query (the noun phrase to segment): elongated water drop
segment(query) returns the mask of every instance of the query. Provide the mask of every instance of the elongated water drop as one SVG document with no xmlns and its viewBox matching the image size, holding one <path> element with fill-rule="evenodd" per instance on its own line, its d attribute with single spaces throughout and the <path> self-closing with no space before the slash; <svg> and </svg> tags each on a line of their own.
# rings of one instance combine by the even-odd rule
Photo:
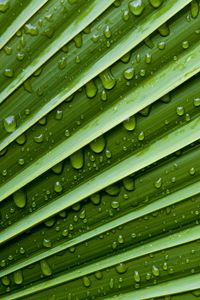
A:
<svg viewBox="0 0 200 300">
<path fill-rule="evenodd" d="M 155 8 L 157 8 L 162 4 L 163 0 L 150 0 L 151 5 Z"/>
<path fill-rule="evenodd" d="M 105 147 L 106 143 L 104 136 L 101 136 L 99 137 L 90 143 L 90 146 L 91 150 L 95 152 L 95 153 L 99 153 L 103 151 Z"/>
<path fill-rule="evenodd" d="M 133 78 L 134 74 L 134 68 L 132 67 L 129 68 L 124 71 L 124 78 L 128 80 L 131 80 Z"/>
<path fill-rule="evenodd" d="M 158 29 L 159 33 L 163 36 L 164 36 L 164 37 L 169 35 L 170 31 L 169 28 L 166 23 L 162 24 Z"/>
<path fill-rule="evenodd" d="M 25 207 L 26 203 L 26 194 L 23 190 L 19 190 L 17 191 L 13 194 L 13 198 L 14 202 L 18 208 L 22 208 Z"/>
<path fill-rule="evenodd" d="M 117 184 L 113 184 L 105 188 L 106 193 L 112 196 L 115 196 L 119 194 L 120 190 L 119 186 Z"/>
<path fill-rule="evenodd" d="M 52 271 L 47 261 L 43 260 L 41 260 L 40 263 L 41 270 L 43 274 L 43 275 L 48 276 L 52 275 Z"/>
<path fill-rule="evenodd" d="M 110 38 L 112 34 L 112 33 L 109 26 L 107 25 L 104 31 L 104 34 L 106 38 Z"/>
<path fill-rule="evenodd" d="M 28 23 L 30 24 L 26 24 L 25 27 L 25 33 L 31 35 L 31 36 L 35 36 L 38 35 L 38 30 L 36 26 L 32 24 Z"/>
<path fill-rule="evenodd" d="M 99 193 L 96 193 L 90 196 L 90 198 L 91 202 L 96 205 L 97 205 L 101 202 L 101 198 Z"/>
<path fill-rule="evenodd" d="M 11 133 L 15 131 L 17 125 L 16 121 L 15 116 L 13 116 L 11 115 L 4 119 L 3 123 L 5 130 L 9 133 Z"/>
<path fill-rule="evenodd" d="M 140 276 L 140 275 L 138 271 L 134 271 L 134 278 L 135 282 L 139 283 L 141 279 Z"/>
<path fill-rule="evenodd" d="M 54 190 L 57 194 L 58 193 L 62 192 L 63 188 L 60 182 L 58 180 L 57 182 L 55 182 L 54 186 Z"/>
<path fill-rule="evenodd" d="M 75 46 L 78 48 L 81 48 L 82 44 L 82 34 L 80 33 L 74 37 Z"/>
<path fill-rule="evenodd" d="M 57 174 L 60 174 L 62 172 L 63 166 L 62 162 L 59 163 L 52 167 L 53 172 Z"/>
<path fill-rule="evenodd" d="M 130 1 L 129 4 L 129 9 L 132 14 L 136 16 L 137 16 L 141 15 L 145 7 L 145 6 L 142 0 L 132 0 L 134 1 Z"/>
<path fill-rule="evenodd" d="M 81 150 L 78 150 L 78 151 L 71 155 L 70 158 L 71 163 L 73 168 L 77 169 L 81 169 L 83 167 L 84 161 L 83 154 Z"/>
<path fill-rule="evenodd" d="M 199 4 L 197 0 L 193 0 L 191 3 L 191 14 L 192 18 L 196 18 L 198 16 L 199 12 Z"/>
<path fill-rule="evenodd" d="M 152 274 L 156 277 L 158 277 L 160 273 L 159 268 L 158 270 L 158 266 L 157 268 L 154 264 L 152 267 Z"/>
<path fill-rule="evenodd" d="M 106 69 L 106 70 L 102 72 L 99 76 L 105 89 L 111 90 L 109 89 L 111 89 L 115 86 L 116 82 L 116 81 L 111 72 L 109 69 Z"/>
<path fill-rule="evenodd" d="M 91 283 L 90 279 L 86 276 L 84 276 L 83 279 L 83 283 L 85 287 L 90 287 Z"/>
<path fill-rule="evenodd" d="M 97 92 L 97 88 L 93 80 L 89 81 L 88 84 L 87 82 L 85 86 L 86 90 L 86 93 L 87 97 L 91 98 L 95 97 L 95 96 Z"/>
<path fill-rule="evenodd" d="M 8 276 L 3 276 L 1 279 L 2 284 L 6 286 L 10 285 L 10 280 Z"/>
<path fill-rule="evenodd" d="M 135 189 L 135 183 L 132 177 L 129 176 L 129 177 L 124 178 L 123 180 L 123 184 L 126 190 L 131 191 Z"/>
<path fill-rule="evenodd" d="M 21 270 L 18 270 L 13 273 L 13 277 L 15 284 L 19 285 L 23 283 L 23 274 Z"/>
</svg>

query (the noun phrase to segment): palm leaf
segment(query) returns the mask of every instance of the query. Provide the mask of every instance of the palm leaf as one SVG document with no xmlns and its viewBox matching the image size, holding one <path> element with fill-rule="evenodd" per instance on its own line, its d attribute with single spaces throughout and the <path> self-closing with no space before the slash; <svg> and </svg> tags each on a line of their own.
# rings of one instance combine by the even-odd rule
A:
<svg viewBox="0 0 200 300">
<path fill-rule="evenodd" d="M 0 60 L 3 67 L 0 72 L 1 93 L 0 98 L 0 202 L 1 218 L 0 241 L 0 280 L 0 299 L 85 299 L 167 299 L 193 299 L 199 296 L 199 238 L 200 152 L 199 148 L 200 128 L 199 118 L 200 96 L 199 74 L 200 66 L 199 25 L 199 0 L 175 0 L 91 1 L 72 0 L 28 2 L 19 7 L 17 1 L 10 2 L 2 0 L 0 4 L 2 30 Z"/>
</svg>

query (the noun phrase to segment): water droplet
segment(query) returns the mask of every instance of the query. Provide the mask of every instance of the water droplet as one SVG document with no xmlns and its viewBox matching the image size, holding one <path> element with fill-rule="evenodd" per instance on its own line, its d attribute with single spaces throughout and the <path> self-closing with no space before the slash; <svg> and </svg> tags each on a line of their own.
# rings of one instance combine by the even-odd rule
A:
<svg viewBox="0 0 200 300">
<path fill-rule="evenodd" d="M 154 185 L 158 190 L 162 185 L 162 178 L 161 177 L 159 178 L 155 181 Z"/>
<path fill-rule="evenodd" d="M 128 80 L 131 80 L 133 78 L 134 74 L 134 68 L 132 67 L 129 68 L 124 71 L 124 78 Z"/>
<path fill-rule="evenodd" d="M 74 37 L 75 46 L 78 48 L 81 48 L 82 44 L 82 34 L 80 33 Z"/>
<path fill-rule="evenodd" d="M 120 263 L 120 264 L 116 266 L 116 270 L 119 274 L 123 274 L 124 273 L 127 271 L 127 268 L 125 264 L 124 263 Z"/>
<path fill-rule="evenodd" d="M 95 97 L 95 96 L 97 92 L 97 88 L 94 81 L 92 80 L 88 82 L 88 84 L 87 82 L 85 86 L 86 92 L 87 97 L 91 98 Z"/>
<path fill-rule="evenodd" d="M 124 239 L 122 235 L 119 235 L 118 238 L 118 243 L 123 244 L 124 243 Z"/>
<path fill-rule="evenodd" d="M 10 285 L 10 280 L 8 276 L 3 276 L 1 279 L 3 285 L 8 286 Z"/>
<path fill-rule="evenodd" d="M 120 206 L 118 201 L 112 201 L 111 203 L 111 207 L 114 209 L 120 208 L 118 207 Z"/>
<path fill-rule="evenodd" d="M 23 283 L 23 274 L 21 270 L 18 270 L 13 273 L 13 277 L 15 284 L 19 285 Z"/>
<path fill-rule="evenodd" d="M 147 64 L 151 63 L 152 59 L 152 55 L 150 53 L 146 53 L 145 57 L 145 61 Z"/>
<path fill-rule="evenodd" d="M 38 35 L 38 30 L 36 26 L 32 24 L 28 23 L 30 24 L 26 24 L 25 27 L 25 33 L 31 35 L 31 36 L 35 36 Z"/>
<path fill-rule="evenodd" d="M 91 283 L 90 279 L 86 276 L 84 276 L 83 279 L 83 283 L 85 287 L 90 287 Z"/>
<path fill-rule="evenodd" d="M 115 184 L 113 184 L 105 188 L 105 192 L 110 195 L 113 196 L 115 196 L 119 194 L 120 190 L 119 186 Z"/>
<path fill-rule="evenodd" d="M 8 116 L 8 117 L 4 119 L 3 123 L 5 130 L 9 133 L 11 133 L 15 131 L 17 125 L 16 121 L 15 116 Z"/>
<path fill-rule="evenodd" d="M 104 31 L 104 34 L 106 38 L 110 38 L 112 34 L 112 33 L 109 26 L 107 25 Z"/>
<path fill-rule="evenodd" d="M 55 182 L 54 186 L 54 190 L 57 194 L 58 193 L 62 192 L 63 188 L 60 182 L 58 180 L 57 182 Z"/>
<path fill-rule="evenodd" d="M 52 275 L 52 271 L 47 261 L 43 260 L 41 260 L 40 263 L 41 270 L 43 274 L 43 275 L 48 276 Z"/>
<path fill-rule="evenodd" d="M 160 50 L 164 50 L 166 46 L 166 43 L 163 41 L 162 41 L 158 43 L 158 47 Z"/>
<path fill-rule="evenodd" d="M 52 227 L 55 223 L 55 218 L 53 217 L 48 219 L 44 222 L 44 223 L 46 227 Z"/>
<path fill-rule="evenodd" d="M 103 278 L 102 272 L 101 271 L 97 271 L 96 273 L 95 271 L 95 277 L 99 280 Z"/>
<path fill-rule="evenodd" d="M 150 0 L 150 4 L 155 8 L 157 8 L 162 4 L 163 0 Z"/>
<path fill-rule="evenodd" d="M 139 133 L 138 138 L 139 141 L 143 141 L 145 137 L 145 136 L 143 131 Z"/>
<path fill-rule="evenodd" d="M 140 276 L 140 275 L 138 271 L 134 271 L 134 278 L 135 282 L 139 283 L 141 279 Z"/>
<path fill-rule="evenodd" d="M 63 117 L 63 111 L 61 110 L 57 110 L 56 112 L 55 119 L 57 120 L 61 120 Z"/>
<path fill-rule="evenodd" d="M 70 158 L 71 163 L 73 168 L 77 169 L 81 169 L 83 167 L 84 161 L 83 154 L 81 150 L 78 150 L 78 151 L 71 155 Z"/>
<path fill-rule="evenodd" d="M 158 277 L 160 273 L 158 267 L 157 268 L 154 264 L 152 267 L 152 274 L 157 277 Z"/>
<path fill-rule="evenodd" d="M 191 3 L 191 14 L 192 18 L 196 18 L 198 16 L 199 12 L 199 4 L 197 0 L 193 0 Z"/>
<path fill-rule="evenodd" d="M 103 71 L 99 76 L 105 89 L 111 90 L 109 89 L 111 89 L 115 86 L 116 82 L 116 81 L 111 72 L 108 68 L 107 70 Z"/>
<path fill-rule="evenodd" d="M 137 16 L 141 15 L 145 7 L 145 6 L 142 0 L 132 0 L 134 1 L 130 1 L 129 4 L 129 8 L 130 12 L 136 16 Z"/>
<path fill-rule="evenodd" d="M 107 95 L 105 90 L 102 90 L 101 95 L 101 99 L 102 101 L 106 101 L 107 99 Z"/>
<path fill-rule="evenodd" d="M 98 205 L 101 201 L 101 199 L 100 194 L 96 193 L 90 196 L 90 198 L 91 202 L 96 205 Z"/>
<path fill-rule="evenodd" d="M 135 129 L 136 125 L 136 120 L 135 116 L 133 116 L 129 118 L 123 122 L 123 125 L 125 129 L 129 131 L 133 131 Z"/>
<path fill-rule="evenodd" d="M 191 169 L 190 167 L 189 174 L 193 176 L 194 174 L 195 176 L 195 168 L 193 166 Z"/>
<path fill-rule="evenodd" d="M 123 13 L 122 17 L 124 21 L 128 21 L 130 16 L 129 10 L 125 10 Z"/>
<path fill-rule="evenodd" d="M 195 107 L 196 107 L 200 106 L 200 98 L 195 98 L 193 102 Z"/>
<path fill-rule="evenodd" d="M 34 137 L 34 141 L 37 143 L 42 143 L 44 140 L 44 136 L 41 132 L 41 134 L 39 134 L 35 136 Z"/>
<path fill-rule="evenodd" d="M 176 112 L 178 116 L 183 116 L 185 112 L 185 111 L 183 106 L 179 106 L 176 108 Z"/>
<path fill-rule="evenodd" d="M 4 75 L 9 78 L 12 78 L 14 75 L 14 73 L 12 69 L 10 68 L 6 68 L 4 71 Z"/>
<path fill-rule="evenodd" d="M 17 191 L 13 194 L 13 198 L 15 205 L 19 208 L 24 208 L 26 204 L 26 194 L 23 190 L 19 190 Z"/>
<path fill-rule="evenodd" d="M 131 57 L 131 52 L 130 51 L 128 52 L 124 55 L 121 57 L 121 61 L 124 63 L 128 63 Z"/>
<path fill-rule="evenodd" d="M 4 12 L 3 13 L 7 11 L 9 7 L 9 1 L 7 0 L 0 0 L 0 12 Z"/>
<path fill-rule="evenodd" d="M 43 246 L 47 248 L 50 248 L 52 245 L 51 240 L 47 239 L 44 238 L 43 242 Z"/>
<path fill-rule="evenodd" d="M 183 41 L 182 44 L 182 48 L 184 49 L 188 49 L 189 47 L 189 42 L 187 41 Z"/>
<path fill-rule="evenodd" d="M 68 230 L 66 229 L 65 228 L 62 232 L 62 236 L 65 237 L 69 236 L 68 235 Z"/>
<path fill-rule="evenodd" d="M 123 180 L 123 184 L 126 190 L 131 191 L 135 189 L 135 183 L 132 177 L 129 176 L 129 177 L 124 178 Z"/>
<path fill-rule="evenodd" d="M 99 153 L 103 151 L 105 147 L 106 143 L 104 136 L 101 136 L 99 137 L 90 143 L 90 145 L 89 145 L 92 151 L 96 152 L 94 153 Z"/>
<path fill-rule="evenodd" d="M 62 172 L 63 166 L 62 162 L 59 163 L 52 167 L 53 172 L 57 174 L 60 174 Z"/>
<path fill-rule="evenodd" d="M 169 28 L 166 23 L 162 24 L 158 29 L 158 30 L 162 37 L 163 35 L 164 37 L 169 35 L 170 31 Z"/>
</svg>

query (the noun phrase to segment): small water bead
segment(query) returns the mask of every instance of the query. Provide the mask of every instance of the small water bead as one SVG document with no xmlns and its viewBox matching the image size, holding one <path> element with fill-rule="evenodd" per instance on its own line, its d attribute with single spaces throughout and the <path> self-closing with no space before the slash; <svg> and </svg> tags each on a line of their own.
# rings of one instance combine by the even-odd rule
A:
<svg viewBox="0 0 200 300">
<path fill-rule="evenodd" d="M 138 138 L 139 141 L 143 141 L 145 137 L 145 136 L 143 131 L 139 133 Z"/>
<path fill-rule="evenodd" d="M 7 133 L 11 133 L 14 132 L 17 126 L 16 120 L 14 115 L 13 117 L 12 115 L 7 117 L 3 120 L 4 129 L 5 129 Z"/>
<path fill-rule="evenodd" d="M 33 36 L 39 35 L 38 34 L 38 30 L 36 26 L 30 23 L 29 23 L 25 25 L 25 33 L 30 35 Z"/>
<path fill-rule="evenodd" d="M 78 54 L 75 59 L 75 61 L 78 65 L 81 61 L 80 56 Z"/>
<path fill-rule="evenodd" d="M 182 44 L 182 48 L 184 49 L 188 49 L 189 47 L 189 41 L 183 41 Z"/>
<path fill-rule="evenodd" d="M 107 25 L 104 31 L 104 35 L 107 39 L 111 37 L 112 35 L 112 33 L 110 29 L 109 25 Z"/>
<path fill-rule="evenodd" d="M 84 276 L 82 280 L 83 280 L 83 283 L 85 287 L 90 287 L 91 283 L 90 279 L 88 278 L 90 277 Z"/>
<path fill-rule="evenodd" d="M 196 0 L 192 0 L 191 5 L 191 14 L 192 18 L 196 18 L 198 16 L 199 12 L 199 2 Z"/>
<path fill-rule="evenodd" d="M 160 50 L 164 50 L 166 46 L 166 43 L 163 41 L 162 41 L 158 43 L 158 47 Z"/>
<path fill-rule="evenodd" d="M 160 5 L 161 7 L 161 5 L 163 1 L 164 0 L 149 0 L 150 3 L 154 8 L 158 8 Z"/>
<path fill-rule="evenodd" d="M 51 227 L 55 224 L 55 220 L 56 221 L 54 217 L 50 218 L 49 218 L 44 222 L 45 226 L 50 228 Z"/>
<path fill-rule="evenodd" d="M 22 61 L 24 59 L 25 55 L 24 53 L 18 52 L 16 57 L 18 61 Z"/>
<path fill-rule="evenodd" d="M 7 0 L 0 0 L 0 12 L 4 12 L 3 13 L 7 11 L 9 7 L 9 1 Z"/>
<path fill-rule="evenodd" d="M 95 277 L 99 280 L 103 278 L 102 272 L 101 271 L 97 271 L 96 273 L 95 271 Z"/>
<path fill-rule="evenodd" d="M 145 69 L 141 69 L 139 72 L 140 76 L 143 77 L 147 74 L 146 73 Z"/>
<path fill-rule="evenodd" d="M 43 274 L 43 275 L 48 276 L 52 275 L 52 271 L 47 261 L 43 260 L 41 260 L 40 263 L 40 267 Z"/>
<path fill-rule="evenodd" d="M 160 274 L 160 270 L 159 272 L 158 266 L 157 268 L 154 264 L 152 267 L 152 274 L 156 277 L 158 277 Z"/>
<path fill-rule="evenodd" d="M 135 71 L 134 73 L 134 68 L 132 67 L 129 68 L 124 71 L 124 78 L 128 80 L 131 80 L 133 78 Z"/>
<path fill-rule="evenodd" d="M 123 126 L 126 130 L 131 131 L 133 131 L 136 127 L 136 120 L 135 116 L 133 116 L 129 118 L 123 122 Z"/>
<path fill-rule="evenodd" d="M 63 111 L 61 110 L 57 110 L 56 112 L 55 119 L 57 120 L 61 120 L 63 117 Z"/>
<path fill-rule="evenodd" d="M 13 200 L 15 204 L 18 208 L 24 208 L 26 204 L 27 199 L 25 191 L 21 190 L 16 191 L 13 195 Z"/>
<path fill-rule="evenodd" d="M 96 153 L 100 153 L 104 150 L 106 143 L 104 136 L 101 136 L 97 138 L 89 144 L 90 147 L 92 151 L 94 151 Z"/>
<path fill-rule="evenodd" d="M 106 101 L 107 99 L 107 95 L 105 90 L 102 90 L 101 95 L 101 99 L 102 101 Z"/>
<path fill-rule="evenodd" d="M 22 270 L 18 270 L 13 273 L 13 277 L 15 284 L 19 285 L 23 283 L 23 275 Z"/>
<path fill-rule="evenodd" d="M 8 46 L 5 46 L 3 49 L 7 55 L 11 55 L 12 53 L 12 48 Z"/>
<path fill-rule="evenodd" d="M 50 248 L 52 245 L 51 240 L 48 239 L 44 239 L 43 242 L 43 246 L 46 248 Z"/>
<path fill-rule="evenodd" d="M 193 101 L 194 106 L 196 107 L 200 106 L 200 98 L 195 98 Z"/>
<path fill-rule="evenodd" d="M 44 135 L 41 133 L 35 136 L 34 137 L 34 141 L 37 143 L 42 143 L 44 140 Z"/>
<path fill-rule="evenodd" d="M 124 21 L 128 21 L 130 16 L 130 14 L 129 10 L 125 10 L 123 13 L 122 18 Z"/>
<path fill-rule="evenodd" d="M 148 65 L 149 64 L 152 62 L 152 55 L 150 53 L 146 53 L 145 57 L 145 61 Z"/>
<path fill-rule="evenodd" d="M 101 73 L 100 74 L 99 76 L 104 87 L 104 88 L 109 90 L 113 88 L 115 86 L 116 82 L 116 81 L 111 72 L 109 69 L 107 69 Z"/>
<path fill-rule="evenodd" d="M 82 34 L 80 33 L 74 37 L 75 46 L 78 48 L 81 48 L 82 44 Z"/>
<path fill-rule="evenodd" d="M 185 112 L 185 111 L 183 106 L 179 106 L 176 108 L 176 112 L 178 116 L 183 116 Z"/>
<path fill-rule="evenodd" d="M 117 273 L 122 274 L 124 274 L 127 270 L 127 268 L 125 264 L 124 263 L 120 263 L 120 264 L 115 267 L 115 268 L 117 272 Z"/>
<path fill-rule="evenodd" d="M 91 202 L 96 205 L 100 204 L 101 200 L 100 194 L 98 193 L 96 193 L 90 196 L 90 198 Z"/>
<path fill-rule="evenodd" d="M 6 68 L 4 71 L 4 76 L 10 78 L 12 78 L 14 75 L 14 73 L 12 69 L 10 68 Z"/>
<path fill-rule="evenodd" d="M 119 208 L 120 205 L 118 201 L 113 201 L 111 202 L 111 206 L 114 210 L 115 209 Z"/>
<path fill-rule="evenodd" d="M 154 184 L 155 188 L 159 189 L 160 187 L 161 189 L 162 183 L 162 178 L 161 177 L 157 179 Z"/>
<path fill-rule="evenodd" d="M 134 1 L 130 1 L 129 4 L 129 9 L 132 14 L 136 16 L 140 16 L 144 10 L 145 6 L 142 0 L 132 0 Z"/>
<path fill-rule="evenodd" d="M 70 136 L 70 133 L 68 129 L 66 129 L 65 132 L 65 136 L 68 137 Z"/>
<path fill-rule="evenodd" d="M 87 82 L 85 86 L 86 92 L 87 97 L 91 98 L 95 97 L 95 96 L 97 92 L 97 88 L 94 81 L 92 80 L 88 82 L 88 84 Z"/>
<path fill-rule="evenodd" d="M 71 155 L 70 158 L 71 163 L 73 168 L 76 169 L 80 169 L 82 168 L 84 163 L 84 159 L 83 155 L 82 150 L 78 150 L 78 151 Z"/>
<path fill-rule="evenodd" d="M 25 162 L 23 158 L 19 158 L 18 161 L 19 166 L 20 165 L 24 165 Z"/>
<path fill-rule="evenodd" d="M 68 229 L 64 229 L 62 232 L 62 236 L 65 237 L 69 236 L 68 235 Z"/>
<path fill-rule="evenodd" d="M 190 167 L 189 174 L 193 176 L 194 174 L 195 176 L 195 168 L 193 166 L 191 169 Z"/>
<path fill-rule="evenodd" d="M 60 182 L 58 180 L 57 182 L 55 182 L 54 186 L 54 190 L 57 194 L 58 193 L 62 192 L 63 188 Z"/>
<path fill-rule="evenodd" d="M 134 271 L 134 279 L 136 283 L 139 283 L 141 280 L 140 275 L 138 271 Z"/>
<path fill-rule="evenodd" d="M 111 158 L 112 156 L 111 151 L 107 149 L 106 150 L 106 156 L 107 158 Z"/>
</svg>

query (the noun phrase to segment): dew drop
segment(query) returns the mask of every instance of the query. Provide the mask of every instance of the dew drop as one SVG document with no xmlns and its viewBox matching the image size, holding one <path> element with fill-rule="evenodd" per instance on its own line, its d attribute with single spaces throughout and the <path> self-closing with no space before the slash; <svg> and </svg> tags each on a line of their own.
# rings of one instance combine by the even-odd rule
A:
<svg viewBox="0 0 200 300">
<path fill-rule="evenodd" d="M 160 273 L 158 268 L 154 265 L 152 267 L 152 274 L 156 277 L 158 277 Z"/>
<path fill-rule="evenodd" d="M 37 143 L 42 143 L 44 140 L 44 136 L 41 132 L 41 134 L 39 134 L 35 136 L 34 137 L 34 141 Z"/>
<path fill-rule="evenodd" d="M 199 4 L 197 0 L 193 0 L 191 3 L 191 14 L 192 18 L 196 18 L 198 16 L 199 12 Z"/>
<path fill-rule="evenodd" d="M 137 16 L 141 15 L 144 10 L 145 6 L 142 0 L 132 0 L 134 1 L 130 1 L 129 4 L 129 9 L 132 14 L 136 16 Z"/>
<path fill-rule="evenodd" d="M 128 80 L 131 80 L 133 78 L 134 74 L 134 68 L 132 67 L 129 68 L 124 71 L 124 78 Z"/>
<path fill-rule="evenodd" d="M 52 167 L 52 171 L 56 174 L 60 174 L 62 172 L 63 166 L 62 162 L 59 163 Z"/>
<path fill-rule="evenodd" d="M 14 73 L 12 69 L 10 68 L 6 68 L 4 71 L 4 75 L 9 78 L 12 78 L 14 75 Z"/>
<path fill-rule="evenodd" d="M 139 283 L 141 279 L 140 276 L 140 275 L 138 271 L 134 271 L 134 278 L 135 282 Z"/>
<path fill-rule="evenodd" d="M 81 169 L 83 167 L 84 161 L 83 154 L 81 150 L 78 150 L 78 151 L 71 155 L 70 158 L 71 163 L 73 168 L 76 169 Z"/>
<path fill-rule="evenodd" d="M 43 260 L 41 260 L 40 263 L 41 270 L 43 274 L 43 275 L 48 276 L 52 275 L 52 271 L 47 261 Z"/>
<path fill-rule="evenodd" d="M 113 184 L 105 188 L 105 192 L 111 196 L 115 196 L 119 194 L 120 190 L 119 186 L 115 184 Z"/>
<path fill-rule="evenodd" d="M 32 24 L 28 23 L 30 24 L 26 24 L 25 27 L 25 33 L 31 35 L 31 36 L 35 36 L 38 35 L 38 30 L 36 26 Z"/>
<path fill-rule="evenodd" d="M 60 182 L 58 180 L 57 182 L 55 182 L 54 186 L 54 190 L 57 194 L 58 193 L 62 192 L 63 188 Z"/>
<path fill-rule="evenodd" d="M 96 205 L 100 204 L 101 200 L 100 194 L 98 193 L 96 193 L 90 196 L 90 198 L 91 202 Z"/>
<path fill-rule="evenodd" d="M 186 39 L 186 41 L 183 41 L 182 44 L 182 48 L 184 49 L 188 49 L 189 47 L 189 43 Z"/>
<path fill-rule="evenodd" d="M 20 190 L 16 191 L 13 195 L 13 200 L 15 204 L 18 208 L 23 208 L 25 207 L 27 198 L 26 199 L 26 194 L 23 190 Z"/>
<path fill-rule="evenodd" d="M 13 273 L 13 277 L 15 284 L 19 285 L 23 283 L 23 274 L 21 270 L 18 270 Z"/>
<path fill-rule="evenodd" d="M 94 151 L 96 153 L 100 153 L 104 150 L 106 143 L 104 136 L 101 136 L 99 137 L 90 143 L 90 145 L 89 145 L 92 151 Z"/>
<path fill-rule="evenodd" d="M 133 191 L 135 188 L 135 183 L 132 177 L 128 176 L 130 177 L 127 177 L 123 179 L 123 184 L 126 190 L 131 191 Z"/>
<path fill-rule="evenodd" d="M 83 279 L 83 283 L 85 287 L 90 287 L 91 283 L 90 279 L 86 276 L 84 276 Z"/>
<path fill-rule="evenodd" d="M 75 46 L 78 48 L 81 48 L 82 44 L 82 34 L 80 33 L 74 37 Z"/>
<path fill-rule="evenodd" d="M 4 12 L 3 13 L 7 11 L 9 7 L 9 1 L 7 0 L 0 0 L 0 12 Z"/>
<path fill-rule="evenodd" d="M 157 179 L 154 184 L 155 188 L 159 189 L 162 185 L 162 178 L 161 177 Z"/>
<path fill-rule="evenodd" d="M 44 239 L 43 242 L 43 246 L 46 248 L 50 248 L 52 245 L 51 240 L 48 239 Z"/>
<path fill-rule="evenodd" d="M 113 88 L 115 86 L 116 82 L 116 81 L 111 72 L 108 68 L 107 70 L 103 71 L 99 76 L 104 87 L 104 88 L 109 90 Z"/>
<path fill-rule="evenodd" d="M 102 90 L 101 95 L 101 99 L 102 101 L 106 101 L 107 99 L 107 95 L 105 90 Z"/>
<path fill-rule="evenodd" d="M 104 35 L 106 38 L 110 38 L 112 34 L 112 33 L 109 26 L 107 25 L 104 31 Z"/>
<path fill-rule="evenodd" d="M 152 55 L 150 53 L 146 53 L 145 58 L 145 62 L 148 64 L 150 64 L 152 60 Z"/>
<path fill-rule="evenodd" d="M 136 120 L 135 116 L 133 116 L 129 118 L 123 122 L 123 125 L 125 129 L 129 131 L 133 131 L 135 129 L 136 125 Z"/>
<path fill-rule="evenodd" d="M 85 86 L 86 92 L 87 97 L 91 98 L 95 97 L 95 96 L 97 92 L 97 88 L 93 80 L 89 81 L 88 84 L 87 82 Z"/>
<path fill-rule="evenodd" d="M 158 29 L 158 30 L 160 34 L 160 35 L 164 37 L 169 35 L 170 31 L 169 28 L 166 23 L 162 24 Z"/>
<path fill-rule="evenodd" d="M 143 131 L 139 133 L 138 138 L 139 141 L 143 141 L 145 137 L 145 136 Z"/>
<path fill-rule="evenodd" d="M 8 276 L 3 276 L 1 279 L 2 284 L 6 286 L 9 286 L 10 284 L 10 280 Z"/>
<path fill-rule="evenodd" d="M 150 4 L 155 8 L 157 8 L 162 4 L 163 0 L 150 0 Z"/>
<path fill-rule="evenodd" d="M 185 111 L 183 106 L 179 106 L 176 108 L 176 112 L 178 116 L 183 116 L 185 112 Z"/>
<path fill-rule="evenodd" d="M 193 102 L 194 106 L 196 107 L 200 106 L 200 98 L 195 98 Z"/>
<path fill-rule="evenodd" d="M 115 267 L 117 272 L 120 274 L 124 274 L 127 270 L 127 268 L 125 264 L 123 263 L 121 263 Z"/>
<path fill-rule="evenodd" d="M 8 117 L 4 119 L 3 124 L 6 131 L 6 132 L 11 133 L 15 131 L 17 125 L 16 121 L 15 116 L 8 116 Z"/>
</svg>

